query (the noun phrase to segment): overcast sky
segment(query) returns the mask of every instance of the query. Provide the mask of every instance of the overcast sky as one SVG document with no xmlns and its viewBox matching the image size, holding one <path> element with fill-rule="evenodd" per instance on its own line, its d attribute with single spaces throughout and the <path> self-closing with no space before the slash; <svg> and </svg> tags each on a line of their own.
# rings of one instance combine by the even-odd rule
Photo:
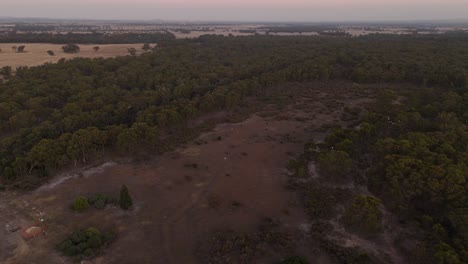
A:
<svg viewBox="0 0 468 264">
<path fill-rule="evenodd" d="M 156 19 L 179 20 L 266 21 L 352 21 L 375 20 L 413 20 L 436 19 L 468 19 L 468 0 L 0 0 L 0 16 L 25 17 L 74 18 L 109 19 Z"/>
</svg>

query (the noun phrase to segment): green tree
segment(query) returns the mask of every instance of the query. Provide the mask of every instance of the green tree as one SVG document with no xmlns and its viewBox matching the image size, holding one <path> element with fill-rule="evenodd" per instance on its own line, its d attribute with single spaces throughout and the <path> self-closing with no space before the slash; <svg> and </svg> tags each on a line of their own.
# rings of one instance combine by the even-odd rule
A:
<svg viewBox="0 0 468 264">
<path fill-rule="evenodd" d="M 23 53 L 25 49 L 25 46 L 23 45 L 19 46 L 18 46 L 16 50 L 17 53 Z"/>
<path fill-rule="evenodd" d="M 130 55 L 135 56 L 137 51 L 135 48 L 128 48 L 127 50 Z"/>
<path fill-rule="evenodd" d="M 64 46 L 62 46 L 62 50 L 66 53 L 76 53 L 80 52 L 80 49 L 78 45 L 74 44 L 68 44 Z"/>
<path fill-rule="evenodd" d="M 143 47 L 142 45 L 142 50 L 147 51 L 151 49 L 151 47 L 149 43 L 144 43 Z"/>
<path fill-rule="evenodd" d="M 128 188 L 124 185 L 122 185 L 120 192 L 120 196 L 119 203 L 121 208 L 125 210 L 128 210 L 133 204 L 133 202 L 128 190 Z"/>
<path fill-rule="evenodd" d="M 10 66 L 5 66 L 1 68 L 0 69 L 0 74 L 4 76 L 4 78 L 8 79 L 11 78 L 12 74 L 13 70 L 12 72 L 12 67 Z"/>
</svg>

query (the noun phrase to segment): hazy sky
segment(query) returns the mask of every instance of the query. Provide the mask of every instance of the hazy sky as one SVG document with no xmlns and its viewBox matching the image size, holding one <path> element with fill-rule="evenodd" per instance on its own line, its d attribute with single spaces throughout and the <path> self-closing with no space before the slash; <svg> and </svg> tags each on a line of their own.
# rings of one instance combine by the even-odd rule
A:
<svg viewBox="0 0 468 264">
<path fill-rule="evenodd" d="M 113 19 L 160 19 L 183 20 L 238 20 L 261 21 L 344 21 L 367 20 L 410 20 L 433 19 L 468 19 L 468 0 L 0 0 L 0 16 L 29 17 L 74 18 Z"/>
</svg>

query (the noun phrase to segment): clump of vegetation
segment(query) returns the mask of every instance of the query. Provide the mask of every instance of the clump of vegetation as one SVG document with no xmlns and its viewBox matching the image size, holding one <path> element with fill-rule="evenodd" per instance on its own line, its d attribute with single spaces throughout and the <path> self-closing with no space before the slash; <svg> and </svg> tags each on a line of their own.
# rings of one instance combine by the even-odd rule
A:
<svg viewBox="0 0 468 264">
<path fill-rule="evenodd" d="M 359 195 L 354 198 L 352 205 L 345 211 L 342 219 L 346 227 L 368 234 L 373 234 L 378 233 L 381 229 L 382 217 L 382 213 L 380 208 L 381 204 L 380 200 L 372 196 L 367 196 Z"/>
<path fill-rule="evenodd" d="M 367 254 L 363 252 L 358 248 L 352 247 L 344 247 L 337 244 L 331 241 L 323 239 L 320 239 L 319 243 L 320 247 L 332 256 L 340 263 L 364 264 L 376 264 L 382 262 L 377 262 Z"/>
<path fill-rule="evenodd" d="M 19 53 L 23 53 L 25 49 L 25 46 L 23 45 L 16 47 L 16 52 Z"/>
<path fill-rule="evenodd" d="M 289 250 L 294 247 L 290 235 L 280 230 L 281 224 L 267 217 L 261 224 L 256 232 L 249 233 L 233 232 L 234 231 L 217 232 L 212 235 L 210 240 L 199 248 L 199 254 L 204 263 L 253 263 L 252 260 L 257 256 L 265 254 L 264 253 L 265 244 L 277 250 Z"/>
<path fill-rule="evenodd" d="M 78 45 L 74 44 L 68 44 L 64 46 L 62 46 L 62 50 L 66 53 L 76 53 L 80 52 L 80 49 Z"/>
<path fill-rule="evenodd" d="M 99 253 L 102 248 L 111 241 L 113 235 L 107 234 L 102 234 L 97 228 L 91 227 L 85 230 L 80 230 L 75 232 L 67 239 L 58 245 L 58 249 L 66 255 L 71 256 L 78 256 L 81 258 L 91 257 Z"/>
<path fill-rule="evenodd" d="M 94 48 L 93 46 L 93 50 L 96 52 L 97 52 L 101 49 L 100 48 L 99 46 L 95 46 Z"/>
<path fill-rule="evenodd" d="M 104 194 L 97 193 L 95 194 L 89 195 L 87 198 L 83 196 L 80 196 L 76 197 L 72 205 L 73 210 L 81 212 L 85 210 L 91 206 L 97 209 L 104 209 L 107 205 L 112 204 L 117 204 L 118 201 L 114 198 L 109 196 L 104 195 Z"/>
<path fill-rule="evenodd" d="M 291 256 L 293 257 L 289 257 L 280 262 L 279 264 L 309 264 L 309 262 L 305 258 L 298 256 Z"/>
<path fill-rule="evenodd" d="M 50 50 L 47 51 L 48 55 L 53 56 L 55 55 L 54 51 Z"/>
<path fill-rule="evenodd" d="M 97 209 L 103 209 L 109 204 L 117 204 L 116 198 L 115 200 L 114 198 L 101 194 L 93 194 L 88 197 L 88 203 L 92 206 Z"/>
<path fill-rule="evenodd" d="M 335 207 L 337 203 L 337 199 L 334 194 L 335 193 L 334 188 L 325 186 L 320 184 L 316 182 L 311 182 L 306 185 L 304 189 L 304 204 L 306 208 L 307 213 L 311 216 L 312 219 L 322 218 L 327 219 L 334 215 L 333 214 Z"/>
<path fill-rule="evenodd" d="M 72 205 L 72 209 L 76 211 L 81 212 L 85 210 L 89 207 L 88 199 L 82 196 L 77 196 L 79 197 L 76 197 Z"/>
<path fill-rule="evenodd" d="M 334 179 L 342 179 L 349 175 L 353 166 L 353 162 L 349 154 L 346 152 L 338 150 L 327 150 L 329 151 L 324 151 L 320 153 L 317 157 L 317 164 L 320 171 L 323 175 L 330 177 Z"/>
<path fill-rule="evenodd" d="M 135 56 L 136 56 L 136 54 L 137 50 L 134 48 L 128 48 L 127 50 L 130 55 Z"/>
<path fill-rule="evenodd" d="M 291 159 L 288 161 L 287 168 L 288 170 L 292 172 L 293 172 L 295 177 L 304 178 L 306 178 L 308 175 L 308 168 L 307 163 L 305 160 L 301 159 L 297 160 L 295 159 Z"/>
<path fill-rule="evenodd" d="M 142 45 L 142 50 L 147 51 L 151 49 L 151 47 L 149 43 L 144 43 L 143 47 Z"/>
<path fill-rule="evenodd" d="M 133 205 L 133 202 L 126 185 L 122 185 L 120 192 L 119 204 L 122 209 L 127 210 Z"/>
<path fill-rule="evenodd" d="M 0 76 L 1 74 L 4 78 L 8 79 L 12 77 L 12 73 L 13 71 L 11 66 L 5 66 L 0 68 Z"/>
</svg>

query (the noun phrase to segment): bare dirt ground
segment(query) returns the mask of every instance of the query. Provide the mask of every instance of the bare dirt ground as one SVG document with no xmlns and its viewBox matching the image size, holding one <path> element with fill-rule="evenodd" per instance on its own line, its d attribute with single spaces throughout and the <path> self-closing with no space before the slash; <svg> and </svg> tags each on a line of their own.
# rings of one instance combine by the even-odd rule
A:
<svg viewBox="0 0 468 264">
<path fill-rule="evenodd" d="M 274 263 L 291 254 L 299 254 L 319 263 L 336 263 L 325 254 L 310 249 L 306 242 L 308 219 L 296 194 L 286 188 L 288 177 L 285 167 L 292 155 L 303 152 L 303 144 L 312 138 L 316 141 L 323 139 L 330 124 L 342 123 L 340 115 L 344 106 L 362 106 L 369 101 L 369 89 L 347 83 L 348 87 L 330 88 L 326 84 L 315 89 L 312 84 L 307 86 L 307 92 L 297 91 L 290 99 L 265 102 L 263 109 L 242 122 L 219 124 L 213 131 L 203 134 L 193 141 L 146 162 L 116 163 L 106 163 L 100 167 L 56 178 L 47 185 L 29 193 L 0 192 L 0 222 L 2 238 L 0 242 L 0 263 L 71 263 L 72 261 L 55 250 L 55 246 L 76 229 L 93 226 L 103 230 L 112 230 L 117 233 L 117 238 L 102 255 L 94 259 L 94 263 L 209 263 L 200 258 L 198 249 L 211 238 L 214 231 L 232 230 L 236 232 L 254 232 L 266 217 L 281 223 L 282 230 L 294 238 L 295 244 L 292 249 L 267 249 L 265 254 L 255 256 L 250 263 Z M 82 213 L 75 213 L 69 208 L 75 196 L 102 193 L 117 196 L 122 183 L 127 185 L 134 201 L 134 209 L 128 212 L 112 207 L 101 210 L 92 208 Z M 48 229 L 46 235 L 25 241 L 18 232 L 10 233 L 4 227 L 9 223 L 27 226 L 39 218 L 45 219 Z"/>
<path fill-rule="evenodd" d="M 64 53 L 62 49 L 63 45 L 59 44 L 29 43 L 0 43 L 0 67 L 9 66 L 16 68 L 20 66 L 35 66 L 47 63 L 57 63 L 61 58 L 70 59 L 78 57 L 91 58 L 97 58 L 102 57 L 106 58 L 119 56 L 128 55 L 128 48 L 135 48 L 138 52 L 142 52 L 141 48 L 144 44 L 120 44 L 86 45 L 82 44 L 78 45 L 80 48 L 80 52 L 74 54 Z M 25 52 L 21 53 L 17 53 L 12 50 L 12 46 L 20 46 L 25 45 Z M 55 55 L 51 56 L 47 53 L 48 49 L 54 51 Z M 92 49 L 96 46 L 101 47 L 97 52 Z"/>
</svg>

